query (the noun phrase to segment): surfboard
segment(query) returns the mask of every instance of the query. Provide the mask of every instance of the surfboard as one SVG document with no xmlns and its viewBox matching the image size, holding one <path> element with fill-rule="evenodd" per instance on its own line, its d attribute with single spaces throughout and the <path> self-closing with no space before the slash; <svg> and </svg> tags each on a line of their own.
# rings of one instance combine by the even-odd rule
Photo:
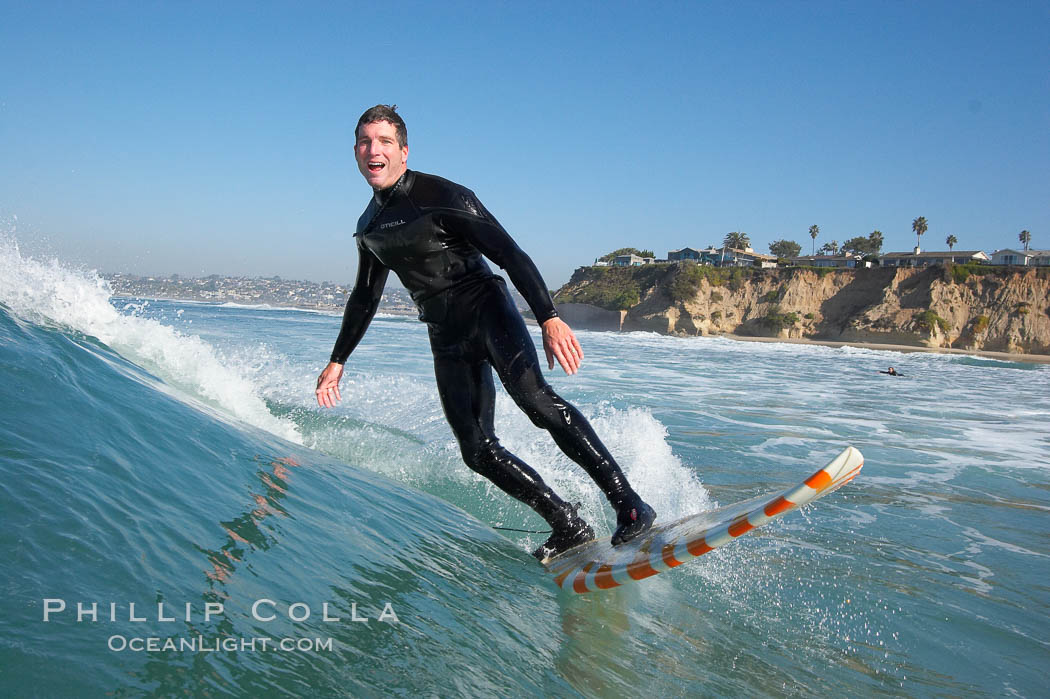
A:
<svg viewBox="0 0 1050 699">
<path fill-rule="evenodd" d="M 613 547 L 608 537 L 592 541 L 564 552 L 542 562 L 559 587 L 579 594 L 616 587 L 661 573 L 727 544 L 790 511 L 827 495 L 854 478 L 863 466 L 863 455 L 853 447 L 848 447 L 828 464 L 794 487 L 689 516 L 667 524 L 656 524 L 648 532 L 629 542 Z"/>
</svg>

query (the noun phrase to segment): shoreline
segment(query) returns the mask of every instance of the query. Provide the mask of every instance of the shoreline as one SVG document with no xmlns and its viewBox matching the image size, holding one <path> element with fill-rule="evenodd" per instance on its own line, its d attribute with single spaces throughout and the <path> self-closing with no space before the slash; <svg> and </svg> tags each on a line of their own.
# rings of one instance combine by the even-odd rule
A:
<svg viewBox="0 0 1050 699">
<path fill-rule="evenodd" d="M 1038 364 L 1050 364 L 1050 355 L 1010 353 L 1005 352 L 951 348 L 934 348 L 910 345 L 856 342 L 820 340 L 801 338 L 789 338 L 746 336 L 724 333 L 705 337 L 721 337 L 735 341 L 750 342 L 778 343 L 823 346 L 836 348 L 846 346 L 867 349 L 908 353 L 934 353 L 976 356 L 1003 361 L 1024 362 Z"/>
<path fill-rule="evenodd" d="M 934 348 L 909 345 L 821 340 L 802 338 L 787 338 L 737 335 L 730 332 L 703 336 L 707 337 L 720 337 L 734 341 L 825 346 L 835 348 L 846 346 L 867 349 L 905 353 L 913 353 L 920 352 L 976 356 L 1003 361 L 1023 362 L 1037 364 L 1050 364 L 1050 355 L 1034 354 L 1018 354 L 1005 352 L 951 348 Z M 136 298 L 174 302 L 189 302 L 220 305 L 227 304 L 249 307 L 269 306 L 271 308 L 329 313 L 329 309 L 314 308 L 291 304 L 285 305 L 263 304 L 242 304 L 238 302 L 137 296 L 133 297 L 113 294 L 116 298 Z M 394 315 L 415 316 L 415 311 L 404 309 L 381 309 L 377 312 Z M 529 316 L 523 316 L 527 325 L 537 325 L 536 321 Z M 339 308 L 330 312 L 336 316 L 343 311 Z"/>
</svg>

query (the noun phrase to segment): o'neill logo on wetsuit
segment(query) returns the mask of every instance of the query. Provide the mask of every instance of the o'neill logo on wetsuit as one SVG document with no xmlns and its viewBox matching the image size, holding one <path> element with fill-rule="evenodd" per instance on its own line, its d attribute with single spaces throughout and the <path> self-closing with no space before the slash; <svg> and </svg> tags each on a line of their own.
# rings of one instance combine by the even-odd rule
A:
<svg viewBox="0 0 1050 699">
<path fill-rule="evenodd" d="M 379 226 L 380 230 L 394 227 L 404 225 L 405 221 L 402 219 L 397 221 L 385 223 Z"/>
</svg>

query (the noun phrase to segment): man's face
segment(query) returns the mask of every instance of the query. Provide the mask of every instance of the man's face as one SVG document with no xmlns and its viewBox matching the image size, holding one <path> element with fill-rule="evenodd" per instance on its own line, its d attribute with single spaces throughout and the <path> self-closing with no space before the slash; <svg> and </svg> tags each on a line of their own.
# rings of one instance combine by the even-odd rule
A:
<svg viewBox="0 0 1050 699">
<path fill-rule="evenodd" d="M 370 186 L 378 190 L 387 188 L 395 184 L 407 168 L 408 146 L 399 147 L 395 126 L 388 121 L 378 121 L 363 125 L 358 129 L 355 154 L 359 169 Z"/>
</svg>

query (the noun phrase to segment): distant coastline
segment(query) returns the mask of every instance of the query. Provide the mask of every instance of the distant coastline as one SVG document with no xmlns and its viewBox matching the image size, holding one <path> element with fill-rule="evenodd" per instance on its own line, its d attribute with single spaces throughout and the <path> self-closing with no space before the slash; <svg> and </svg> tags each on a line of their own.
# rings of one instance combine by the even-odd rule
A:
<svg viewBox="0 0 1050 699">
<path fill-rule="evenodd" d="M 278 276 L 269 278 L 227 277 L 216 275 L 200 278 L 183 277 L 179 275 L 163 276 L 144 276 L 121 273 L 102 274 L 115 296 L 209 303 L 229 303 L 247 306 L 258 306 L 342 313 L 352 287 L 334 283 L 284 279 Z M 381 299 L 378 313 L 418 316 L 418 310 L 406 289 L 388 284 Z M 515 289 L 510 291 L 518 306 L 523 309 L 527 306 Z"/>
<path fill-rule="evenodd" d="M 189 278 L 178 275 L 166 276 L 144 276 L 116 273 L 103 275 L 115 295 L 157 299 L 219 303 L 234 303 L 248 306 L 261 305 L 283 308 L 337 312 L 343 311 L 351 287 L 329 282 L 319 283 L 301 280 L 287 280 L 280 277 L 261 278 L 210 276 L 202 278 Z M 402 288 L 390 287 L 384 292 L 379 312 L 397 314 L 416 314 L 416 308 L 407 291 Z"/>
<path fill-rule="evenodd" d="M 350 288 L 338 284 L 268 278 L 222 277 L 213 275 L 205 278 L 153 277 L 124 274 L 105 274 L 115 296 L 177 301 L 257 306 L 314 311 L 337 314 L 342 312 Z M 846 346 L 906 353 L 917 352 L 934 352 L 978 356 L 1005 361 L 1050 364 L 1050 355 L 920 346 L 879 342 L 822 340 L 809 338 L 752 336 L 723 332 L 710 335 L 743 342 L 770 342 L 838 347 Z M 393 315 L 416 316 L 418 311 L 404 288 L 390 288 L 385 292 L 378 312 Z M 531 324 L 535 322 L 527 312 L 526 321 Z M 573 327 L 586 330 L 586 322 Z"/>
</svg>

